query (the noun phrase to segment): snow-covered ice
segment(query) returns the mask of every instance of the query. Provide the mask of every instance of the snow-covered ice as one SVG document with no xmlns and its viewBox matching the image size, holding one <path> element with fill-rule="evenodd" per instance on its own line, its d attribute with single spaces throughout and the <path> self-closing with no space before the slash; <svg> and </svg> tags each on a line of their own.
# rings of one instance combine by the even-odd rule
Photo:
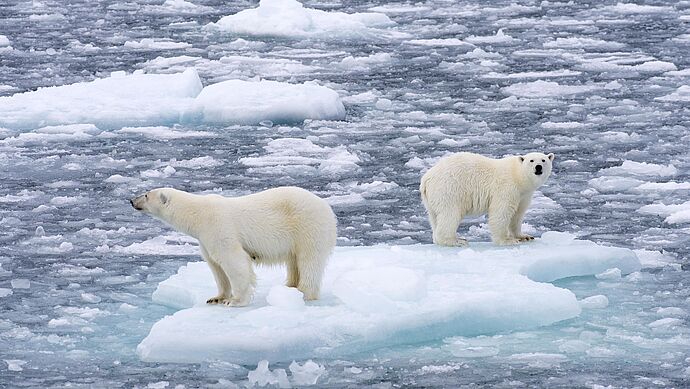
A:
<svg viewBox="0 0 690 389">
<path fill-rule="evenodd" d="M 0 126 L 19 129 L 53 125 L 78 124 L 92 124 L 104 129 L 135 126 L 170 125 L 179 123 L 254 124 L 267 120 L 278 122 L 300 122 L 306 119 L 323 119 L 342 120 L 345 115 L 345 109 L 337 93 L 325 87 L 311 83 L 293 84 L 271 81 L 256 81 L 230 80 L 203 87 L 197 71 L 191 68 L 179 74 L 126 74 L 117 71 L 109 77 L 90 82 L 47 88 L 0 98 Z M 81 135 L 86 136 L 85 131 L 79 131 Z"/>
<path fill-rule="evenodd" d="M 206 26 L 207 30 L 240 35 L 265 36 L 273 36 L 290 38 L 353 39 L 368 39 L 384 37 L 392 35 L 384 28 L 396 25 L 385 14 L 373 12 L 363 13 L 357 13 L 331 12 L 308 8 L 296 0 L 261 0 L 258 7 L 241 11 L 233 15 L 226 16 L 217 21 Z"/>
<path fill-rule="evenodd" d="M 250 363 L 257 360 L 283 361 L 305 357 L 337 358 L 380 347 L 434 340 L 449 336 L 468 336 L 539 327 L 574 317 L 580 313 L 580 306 L 572 292 L 547 283 L 563 278 L 598 274 L 614 267 L 624 275 L 639 270 L 641 265 L 631 250 L 600 246 L 591 242 L 574 240 L 570 235 L 551 232 L 533 244 L 512 248 L 497 248 L 490 244 L 476 244 L 467 249 L 447 249 L 430 246 L 386 246 L 337 248 L 326 270 L 321 301 L 305 305 L 298 291 L 278 285 L 284 281 L 283 269 L 259 269 L 257 293 L 250 307 L 235 309 L 207 306 L 204 301 L 215 292 L 215 285 L 208 266 L 204 262 L 189 263 L 170 278 L 160 283 L 153 295 L 154 301 L 182 310 L 157 322 L 137 349 L 142 360 L 164 362 L 196 362 L 219 359 L 236 363 Z"/>
</svg>

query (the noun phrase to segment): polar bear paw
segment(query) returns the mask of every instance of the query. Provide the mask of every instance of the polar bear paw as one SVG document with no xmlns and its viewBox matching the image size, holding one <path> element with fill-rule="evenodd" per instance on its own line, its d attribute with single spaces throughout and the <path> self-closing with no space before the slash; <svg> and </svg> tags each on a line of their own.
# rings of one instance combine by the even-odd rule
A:
<svg viewBox="0 0 690 389">
<path fill-rule="evenodd" d="M 238 298 L 231 298 L 233 299 L 223 301 L 223 304 L 227 306 L 236 307 L 242 307 L 248 305 L 250 301 L 250 299 L 246 298 L 242 299 Z"/>
<path fill-rule="evenodd" d="M 229 301 L 226 297 L 222 296 L 216 296 L 211 298 L 206 301 L 207 304 L 223 304 L 227 301 Z"/>
<path fill-rule="evenodd" d="M 530 241 L 531 241 L 535 239 L 533 236 L 527 235 L 521 235 L 516 238 L 521 242 Z"/>
<path fill-rule="evenodd" d="M 497 240 L 495 243 L 498 245 L 504 246 L 520 244 L 521 240 L 517 238 L 507 238 L 505 239 Z"/>
<path fill-rule="evenodd" d="M 442 246 L 453 247 L 464 247 L 468 246 L 468 241 L 465 239 L 458 237 L 454 238 L 456 239 L 438 239 L 434 241 L 434 243 Z"/>
</svg>

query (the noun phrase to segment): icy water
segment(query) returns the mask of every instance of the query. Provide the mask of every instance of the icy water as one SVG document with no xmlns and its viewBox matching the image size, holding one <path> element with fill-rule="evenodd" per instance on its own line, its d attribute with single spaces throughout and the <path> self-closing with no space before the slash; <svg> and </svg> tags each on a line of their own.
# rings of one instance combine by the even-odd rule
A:
<svg viewBox="0 0 690 389">
<path fill-rule="evenodd" d="M 610 299 L 607 309 L 587 309 L 577 318 L 545 328 L 379 350 L 341 360 L 316 360 L 327 369 L 318 384 L 331 387 L 492 387 L 684 387 L 690 385 L 690 287 L 688 283 L 688 210 L 690 126 L 690 70 L 690 2 L 651 2 L 642 6 L 610 2 L 433 1 L 417 3 L 353 2 L 306 2 L 307 7 L 330 11 L 386 13 L 398 25 L 383 29 L 387 34 L 278 38 L 211 33 L 201 27 L 222 17 L 257 5 L 253 2 L 195 1 L 199 8 L 161 7 L 161 1 L 3 1 L 0 5 L 0 35 L 6 36 L 12 49 L 0 47 L 0 91 L 2 95 L 106 77 L 113 71 L 171 73 L 195 65 L 205 84 L 233 78 L 300 82 L 314 80 L 339 92 L 347 109 L 346 121 L 308 121 L 299 125 L 225 126 L 186 126 L 120 131 L 97 137 L 19 137 L 19 130 L 0 128 L 0 308 L 0 386 L 7 387 L 214 387 L 244 386 L 251 367 L 227 363 L 181 364 L 142 363 L 134 351 L 154 323 L 174 310 L 151 303 L 151 292 L 183 264 L 200 259 L 190 248 L 167 255 L 129 254 L 124 247 L 162 235 L 171 243 L 193 242 L 131 209 L 127 200 L 134 194 L 160 185 L 236 196 L 280 185 L 298 185 L 330 198 L 339 219 L 339 245 L 428 243 L 432 239 L 417 188 L 422 171 L 444 154 L 461 150 L 497 156 L 537 150 L 556 153 L 554 174 L 538 194 L 526 219 L 528 232 L 563 231 L 601 243 L 638 250 L 646 269 L 621 279 L 574 278 L 556 282 L 581 298 L 604 294 Z M 482 219 L 462 224 L 461 232 L 472 241 L 490 239 Z M 147 38 L 186 44 L 173 49 L 138 43 Z M 675 208 L 640 208 L 652 204 L 680 204 Z"/>
</svg>

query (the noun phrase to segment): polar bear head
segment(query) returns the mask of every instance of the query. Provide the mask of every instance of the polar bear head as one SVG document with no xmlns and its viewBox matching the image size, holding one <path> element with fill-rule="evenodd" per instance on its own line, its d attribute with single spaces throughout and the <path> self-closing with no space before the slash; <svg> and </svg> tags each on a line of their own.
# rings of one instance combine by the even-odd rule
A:
<svg viewBox="0 0 690 389">
<path fill-rule="evenodd" d="M 170 206 L 173 197 L 175 197 L 177 190 L 170 188 L 157 188 L 136 197 L 130 200 L 131 204 L 135 209 L 161 219 L 166 220 L 171 211 Z"/>
<path fill-rule="evenodd" d="M 541 186 L 548 178 L 552 170 L 552 162 L 554 158 L 554 153 L 546 154 L 534 152 L 519 157 L 521 165 L 520 167 L 522 174 L 535 188 Z"/>
</svg>

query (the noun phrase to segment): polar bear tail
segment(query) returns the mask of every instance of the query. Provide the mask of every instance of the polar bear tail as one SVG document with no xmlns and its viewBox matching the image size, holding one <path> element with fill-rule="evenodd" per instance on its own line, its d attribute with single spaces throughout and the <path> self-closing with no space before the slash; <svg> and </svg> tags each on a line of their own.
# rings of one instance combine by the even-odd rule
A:
<svg viewBox="0 0 690 389">
<path fill-rule="evenodd" d="M 420 185 L 420 193 L 422 202 L 426 209 L 428 213 L 430 223 L 433 230 L 436 226 L 436 215 L 430 207 L 428 202 L 427 191 L 427 179 L 426 175 L 422 177 Z"/>
</svg>

